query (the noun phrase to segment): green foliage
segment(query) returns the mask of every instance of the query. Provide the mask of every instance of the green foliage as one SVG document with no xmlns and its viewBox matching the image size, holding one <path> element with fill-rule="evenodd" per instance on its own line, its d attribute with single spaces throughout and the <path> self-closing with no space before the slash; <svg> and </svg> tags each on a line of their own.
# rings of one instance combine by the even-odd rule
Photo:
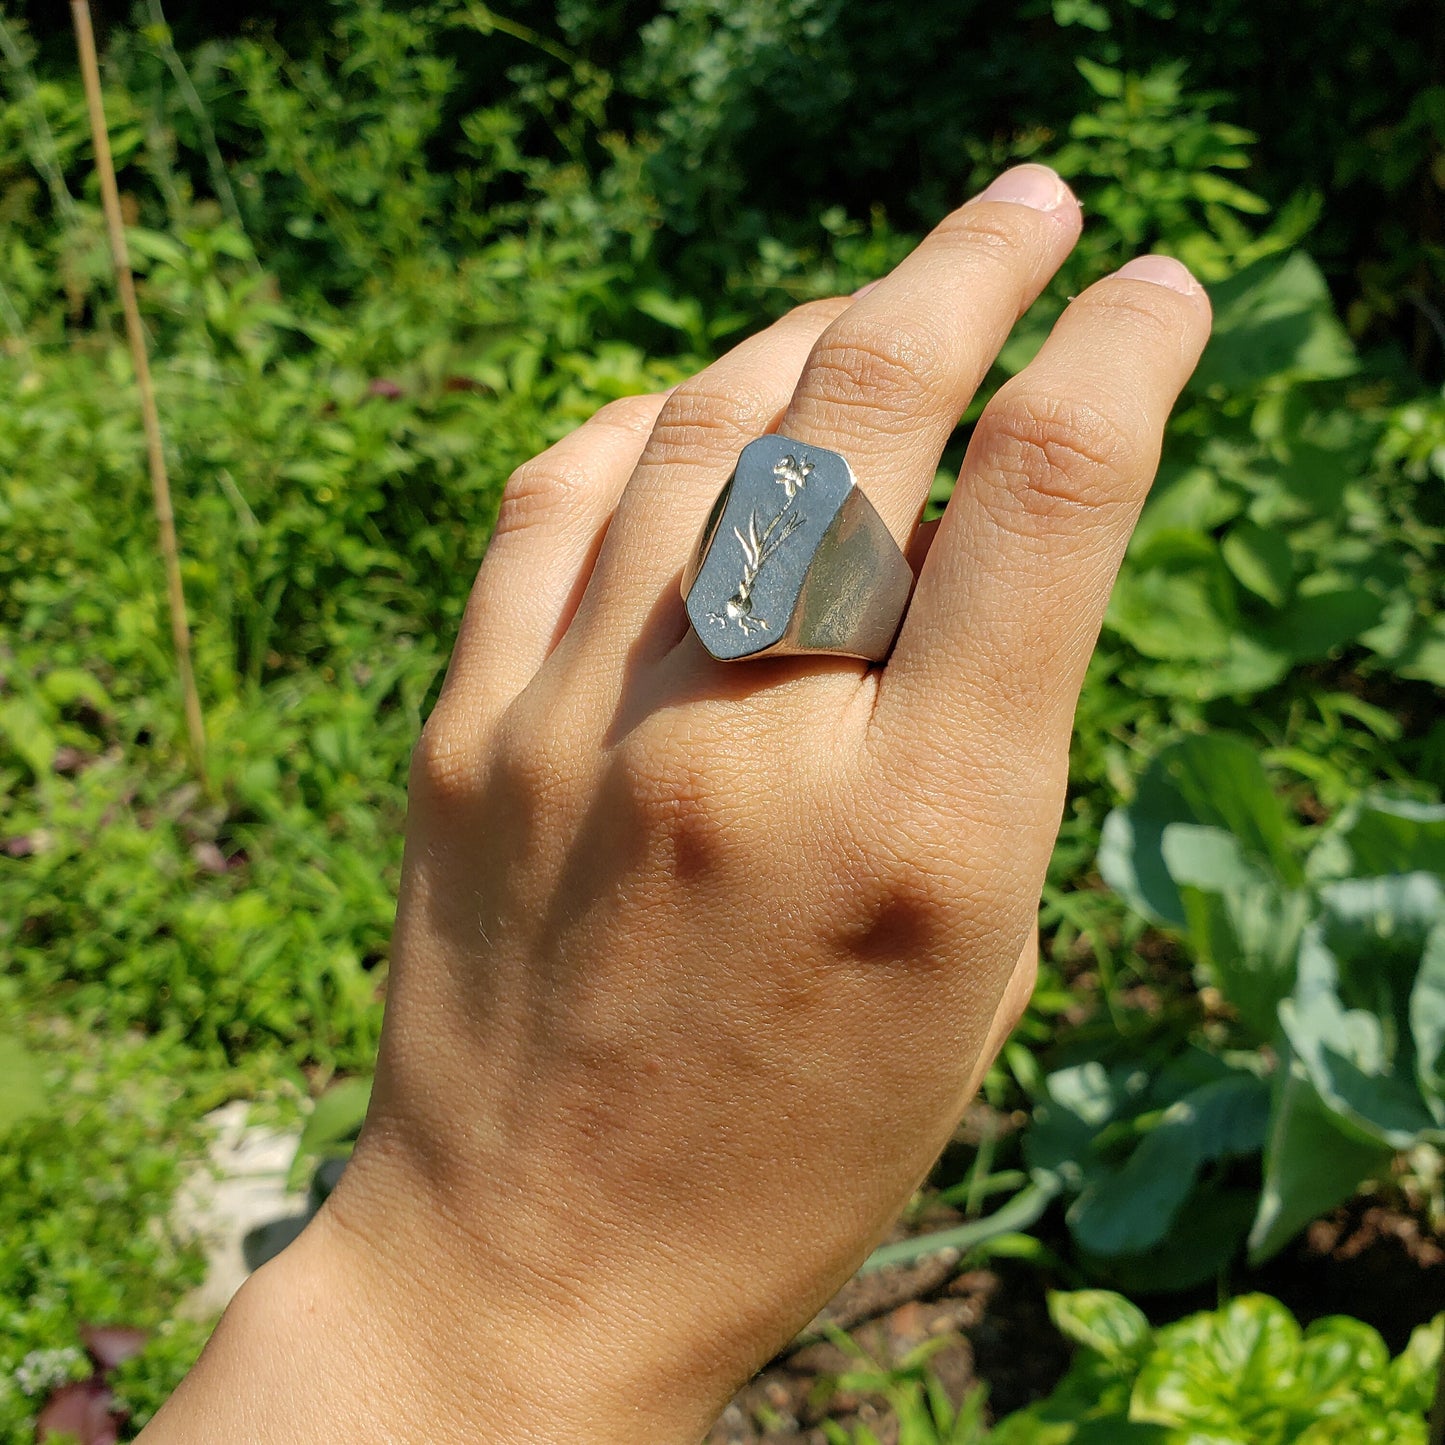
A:
<svg viewBox="0 0 1445 1445">
<path fill-rule="evenodd" d="M 1106 879 L 1145 918 L 1183 933 L 1204 982 L 1218 989 L 1237 1017 L 1236 1044 L 1270 1045 L 1277 1061 L 1266 1086 L 1262 1055 L 1212 1060 L 1229 1101 L 1221 1118 L 1169 1068 L 1130 1091 L 1128 1073 L 1089 1063 L 1051 1076 L 1033 1145 L 1040 1168 L 1062 1156 L 1076 1172 L 1069 1223 L 1082 1247 L 1105 1256 L 1131 1256 L 1193 1229 L 1185 1210 L 1202 1160 L 1264 1153 L 1264 1182 L 1249 1239 L 1254 1258 L 1272 1255 L 1302 1226 L 1387 1169 L 1393 1152 L 1445 1140 L 1441 1066 L 1445 1026 L 1445 808 L 1367 792 L 1324 828 L 1304 829 L 1293 823 L 1254 752 L 1237 738 L 1219 734 L 1186 738 L 1163 751 L 1143 777 L 1133 802 L 1106 820 L 1098 862 Z M 1112 1174 L 1103 1137 L 1125 1115 L 1149 1119 L 1149 1131 Z M 1225 1236 L 1212 1251 L 1190 1250 L 1203 1275 L 1225 1261 L 1235 1242 Z M 1179 1109 L 1188 1113 L 1187 1143 L 1170 1150 L 1167 1120 Z M 1214 1222 L 1240 1214 L 1209 1205 Z M 1091 1224 L 1101 1199 L 1105 1231 Z M 1165 1207 L 1149 1208 L 1162 1191 Z"/>
<path fill-rule="evenodd" d="M 135 1039 L 100 1042 L 84 1031 L 60 1024 L 0 1038 L 0 1293 L 0 1440 L 20 1445 L 33 1439 L 33 1417 L 53 1384 L 89 1374 L 80 1333 L 82 1324 L 121 1324 L 164 1328 L 166 1338 L 186 1337 L 186 1343 L 170 1350 L 153 1344 L 144 1373 L 152 1403 L 171 1389 L 194 1358 L 199 1330 L 166 1325 L 178 1295 L 200 1281 L 200 1254 L 157 1215 L 157 1202 L 170 1199 L 198 1152 L 194 1099 L 186 1092 L 199 1081 L 166 1068 L 186 1056 Z M 13 988 L 0 995 L 12 1006 Z"/>
<path fill-rule="evenodd" d="M 1203 1445 L 1323 1445 L 1354 1440 L 1379 1445 L 1426 1445 L 1426 1417 L 1435 1383 L 1445 1315 L 1414 1331 L 1406 1348 L 1394 1359 L 1376 1330 L 1348 1316 L 1321 1317 L 1303 1330 L 1282 1303 L 1254 1293 L 1157 1329 L 1123 1296 L 1100 1289 L 1050 1294 L 1049 1310 L 1056 1327 L 1078 1347 L 1069 1372 L 1048 1398 L 1005 1417 L 991 1430 L 984 1429 L 981 1393 L 956 1408 L 926 1365 L 942 1341 L 917 1349 L 892 1369 L 878 1364 L 838 1331 L 834 1340 L 860 1359 L 860 1367 L 835 1378 L 829 1387 L 882 1398 L 895 1414 L 898 1445 Z M 861 1424 L 850 1432 L 829 1421 L 823 1435 L 834 1445 L 877 1445 L 878 1436 Z"/>
<path fill-rule="evenodd" d="M 982 1445 L 991 1438 L 984 1426 L 984 1396 L 976 1391 L 961 1404 L 956 1406 L 935 1375 L 928 1370 L 926 1362 L 948 1342 L 942 1337 L 910 1351 L 895 1367 L 884 1366 L 871 1358 L 846 1333 L 832 1328 L 828 1337 L 858 1361 L 858 1367 L 827 1382 L 826 1389 L 882 1398 L 897 1424 L 896 1445 Z M 876 1434 L 866 1425 L 860 1424 L 850 1431 L 829 1420 L 821 1427 L 829 1445 L 881 1445 Z"/>
<path fill-rule="evenodd" d="M 1155 1330 L 1128 1300 L 1101 1290 L 1051 1295 L 1050 1308 L 1055 1324 L 1080 1347 L 1067 1377 L 1048 1399 L 1009 1417 L 988 1437 L 991 1445 L 1203 1445 L 1317 1445 L 1354 1440 L 1393 1445 L 1426 1445 L 1425 1417 L 1433 1389 L 1445 1317 L 1415 1331 L 1406 1349 L 1393 1360 L 1380 1336 L 1368 1326 L 1345 1316 L 1322 1317 L 1303 1330 L 1281 1303 L 1260 1293 L 1239 1297 L 1217 1311 L 1200 1313 Z"/>
<path fill-rule="evenodd" d="M 1268 1135 L 1270 1090 L 1257 1062 L 1249 1055 L 1223 1059 L 1196 1047 L 1176 1057 L 1143 1055 L 1110 1068 L 1096 1059 L 1047 1074 L 1025 1144 L 1025 1157 L 1037 1183 L 1047 1180 L 1072 1199 L 1065 1218 L 1082 1258 L 1095 1274 L 1136 1292 L 1185 1289 L 1214 1277 L 1233 1257 L 1255 1211 L 1257 1191 L 1233 1177 L 1228 1164 L 1261 1153 Z"/>
</svg>

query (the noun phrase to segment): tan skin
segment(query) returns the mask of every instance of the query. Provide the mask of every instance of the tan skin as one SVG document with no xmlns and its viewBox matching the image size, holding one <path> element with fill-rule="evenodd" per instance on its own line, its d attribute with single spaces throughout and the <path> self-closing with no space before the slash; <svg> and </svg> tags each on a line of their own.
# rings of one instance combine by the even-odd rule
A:
<svg viewBox="0 0 1445 1445">
<path fill-rule="evenodd" d="M 976 427 L 954 498 L 934 534 L 913 534 L 943 447 L 1011 327 L 1067 255 L 1082 224 L 1077 202 L 1050 171 L 1024 166 L 957 211 L 867 295 L 806 304 L 669 394 L 616 402 L 512 477 L 439 702 L 415 753 L 404 873 L 375 1103 L 343 1187 L 300 1240 L 244 1287 L 194 1372 L 141 1438 L 149 1445 L 196 1441 L 579 1442 L 589 1445 L 695 1445 L 732 1391 L 793 1333 L 859 1264 L 925 1175 L 1029 994 L 1037 900 L 1064 798 L 1072 714 L 1114 575 L 1157 463 L 1162 427 L 1210 328 L 1206 296 L 1177 262 L 1145 257 L 1073 301 L 1035 361 L 996 394 Z M 804 658 L 716 664 L 687 630 L 677 579 L 700 523 L 743 443 L 767 429 L 844 453 L 885 520 L 923 562 L 909 613 L 887 665 Z"/>
</svg>

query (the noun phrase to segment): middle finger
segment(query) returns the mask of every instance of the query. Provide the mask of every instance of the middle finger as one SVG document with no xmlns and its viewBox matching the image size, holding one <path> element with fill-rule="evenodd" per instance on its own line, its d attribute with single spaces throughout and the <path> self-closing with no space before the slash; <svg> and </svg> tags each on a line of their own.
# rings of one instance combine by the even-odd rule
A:
<svg viewBox="0 0 1445 1445">
<path fill-rule="evenodd" d="M 1071 250 L 1082 225 L 1079 204 L 1063 181 L 1049 168 L 1028 163 L 1001 174 L 983 193 L 948 216 L 897 269 L 832 323 L 817 341 L 778 429 L 784 436 L 844 453 L 859 484 L 905 549 L 924 505 L 945 445 L 1011 330 Z"/>
</svg>

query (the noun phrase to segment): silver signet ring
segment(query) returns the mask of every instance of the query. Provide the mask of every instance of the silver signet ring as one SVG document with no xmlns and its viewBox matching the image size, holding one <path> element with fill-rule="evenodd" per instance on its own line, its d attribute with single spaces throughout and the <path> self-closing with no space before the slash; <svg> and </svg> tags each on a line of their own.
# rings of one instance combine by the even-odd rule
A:
<svg viewBox="0 0 1445 1445">
<path fill-rule="evenodd" d="M 733 473 L 715 501 L 682 577 L 682 591 L 692 628 L 713 658 L 726 662 L 762 655 L 830 654 L 879 661 L 889 653 L 914 582 L 911 568 L 888 528 L 859 486 L 845 457 L 835 452 L 769 433 L 743 448 Z"/>
</svg>

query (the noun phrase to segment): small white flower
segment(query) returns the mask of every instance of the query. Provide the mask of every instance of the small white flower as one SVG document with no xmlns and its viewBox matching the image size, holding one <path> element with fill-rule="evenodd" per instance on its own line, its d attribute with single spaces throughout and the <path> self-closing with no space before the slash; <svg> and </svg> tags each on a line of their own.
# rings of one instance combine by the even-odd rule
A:
<svg viewBox="0 0 1445 1445">
<path fill-rule="evenodd" d="M 85 1364 L 85 1356 L 79 1348 L 69 1347 L 33 1350 L 24 1357 L 13 1373 L 15 1382 L 25 1395 L 35 1397 L 75 1378 L 78 1368 Z"/>
</svg>

